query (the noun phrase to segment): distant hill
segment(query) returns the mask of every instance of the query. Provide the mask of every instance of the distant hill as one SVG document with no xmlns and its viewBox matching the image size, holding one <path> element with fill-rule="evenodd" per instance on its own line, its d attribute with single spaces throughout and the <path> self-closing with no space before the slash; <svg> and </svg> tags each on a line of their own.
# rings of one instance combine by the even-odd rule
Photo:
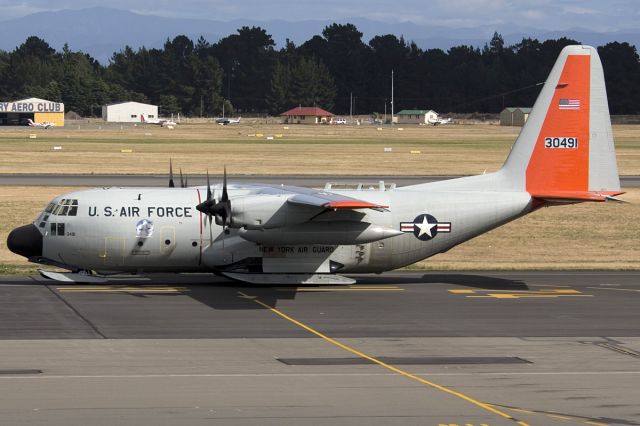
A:
<svg viewBox="0 0 640 426">
<path fill-rule="evenodd" d="M 23 42 L 28 36 L 35 35 L 44 39 L 54 48 L 59 49 L 66 43 L 74 50 L 82 50 L 105 64 L 115 51 L 119 51 L 126 45 L 136 48 L 143 46 L 152 47 L 161 47 L 165 40 L 183 34 L 195 40 L 201 35 L 211 43 L 233 33 L 242 26 L 259 26 L 267 30 L 279 47 L 283 46 L 287 38 L 299 44 L 322 32 L 323 28 L 334 21 L 316 20 L 293 22 L 282 20 L 263 21 L 251 20 L 219 21 L 199 19 L 168 18 L 138 14 L 116 9 L 98 7 L 78 10 L 66 10 L 36 13 L 20 18 L 0 22 L 0 49 L 10 51 Z M 518 42 L 525 36 L 542 40 L 565 36 L 588 44 L 601 45 L 611 41 L 624 41 L 640 46 L 640 31 L 601 33 L 592 32 L 586 29 L 576 29 L 563 32 L 551 32 L 535 29 L 482 27 L 467 29 L 453 29 L 440 26 L 423 26 L 412 23 L 386 23 L 359 18 L 336 21 L 340 23 L 352 22 L 364 35 L 363 39 L 367 43 L 374 35 L 393 34 L 415 41 L 420 48 L 439 48 L 446 49 L 460 44 L 482 46 L 489 41 L 494 31 L 500 32 L 508 45 Z"/>
</svg>

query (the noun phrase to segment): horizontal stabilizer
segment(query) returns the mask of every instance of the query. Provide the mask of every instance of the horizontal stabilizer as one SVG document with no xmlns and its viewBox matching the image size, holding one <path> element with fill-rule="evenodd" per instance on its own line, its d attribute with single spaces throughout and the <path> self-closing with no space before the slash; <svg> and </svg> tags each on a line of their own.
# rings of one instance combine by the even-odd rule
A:
<svg viewBox="0 0 640 426">
<path fill-rule="evenodd" d="M 617 191 L 611 192 L 599 192 L 577 191 L 546 191 L 544 192 L 532 192 L 531 194 L 532 198 L 553 202 L 581 202 L 590 201 L 594 202 L 615 201 L 623 201 L 613 197 L 623 194 L 625 193 Z"/>
</svg>

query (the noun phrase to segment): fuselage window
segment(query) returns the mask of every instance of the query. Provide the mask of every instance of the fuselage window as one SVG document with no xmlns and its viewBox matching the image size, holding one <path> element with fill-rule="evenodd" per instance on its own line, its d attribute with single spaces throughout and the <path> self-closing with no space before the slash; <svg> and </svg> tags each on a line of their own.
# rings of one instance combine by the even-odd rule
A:
<svg viewBox="0 0 640 426">
<path fill-rule="evenodd" d="M 55 223 L 51 223 L 50 226 L 50 234 L 53 236 L 57 235 L 57 224 Z"/>
<path fill-rule="evenodd" d="M 63 223 L 58 223 L 57 226 L 57 235 L 60 236 L 64 236 L 65 234 L 65 224 Z"/>
</svg>

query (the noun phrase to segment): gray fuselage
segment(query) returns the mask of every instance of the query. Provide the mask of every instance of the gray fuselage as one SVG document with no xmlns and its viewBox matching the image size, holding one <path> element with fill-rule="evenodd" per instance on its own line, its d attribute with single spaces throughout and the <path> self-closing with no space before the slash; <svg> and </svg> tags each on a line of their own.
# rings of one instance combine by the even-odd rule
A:
<svg viewBox="0 0 640 426">
<path fill-rule="evenodd" d="M 271 236 L 268 245 L 241 237 L 245 229 L 230 228 L 226 234 L 221 227 L 194 208 L 206 197 L 206 188 L 106 188 L 78 191 L 59 196 L 51 202 L 58 205 L 63 200 L 77 200 L 77 212 L 74 216 L 45 213 L 34 223 L 43 234 L 43 258 L 71 269 L 105 272 L 185 272 L 229 270 L 240 269 L 265 273 L 318 273 L 381 272 L 405 266 L 448 250 L 456 245 L 525 214 L 531 210 L 531 196 L 522 192 L 455 191 L 416 189 L 409 187 L 386 191 L 332 191 L 339 194 L 387 206 L 387 210 L 362 209 L 357 211 L 359 221 L 388 229 L 405 230 L 401 235 L 364 243 L 336 245 L 329 242 L 339 240 L 341 233 L 349 231 L 335 215 L 356 213 L 331 212 L 312 221 L 324 236 L 306 237 L 305 228 L 276 228 L 269 230 Z M 425 234 L 418 238 L 419 228 L 412 226 L 413 221 L 425 215 L 439 223 L 428 230 L 432 236 Z M 229 191 L 232 200 L 246 192 L 240 187 Z M 300 243 L 307 238 L 322 243 Z M 64 223 L 62 235 L 58 231 Z"/>
</svg>

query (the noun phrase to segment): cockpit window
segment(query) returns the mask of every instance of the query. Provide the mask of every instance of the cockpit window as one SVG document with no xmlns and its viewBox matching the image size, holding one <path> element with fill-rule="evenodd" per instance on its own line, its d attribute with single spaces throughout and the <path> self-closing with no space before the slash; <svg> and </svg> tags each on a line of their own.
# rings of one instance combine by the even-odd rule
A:
<svg viewBox="0 0 640 426">
<path fill-rule="evenodd" d="M 55 236 L 65 236 L 65 224 L 63 223 L 51 223 L 50 226 L 50 235 Z"/>
<path fill-rule="evenodd" d="M 45 208 L 45 212 L 47 213 L 51 213 L 53 210 L 55 206 L 55 203 L 49 203 L 47 207 Z"/>
<path fill-rule="evenodd" d="M 77 199 L 64 199 L 60 201 L 60 204 L 51 203 L 46 209 L 51 209 L 52 214 L 60 216 L 76 216 L 78 209 L 78 204 L 79 204 Z"/>
<path fill-rule="evenodd" d="M 46 221 L 49 219 L 50 215 L 49 213 L 44 212 L 38 219 L 40 228 L 44 228 L 46 224 Z"/>
</svg>

